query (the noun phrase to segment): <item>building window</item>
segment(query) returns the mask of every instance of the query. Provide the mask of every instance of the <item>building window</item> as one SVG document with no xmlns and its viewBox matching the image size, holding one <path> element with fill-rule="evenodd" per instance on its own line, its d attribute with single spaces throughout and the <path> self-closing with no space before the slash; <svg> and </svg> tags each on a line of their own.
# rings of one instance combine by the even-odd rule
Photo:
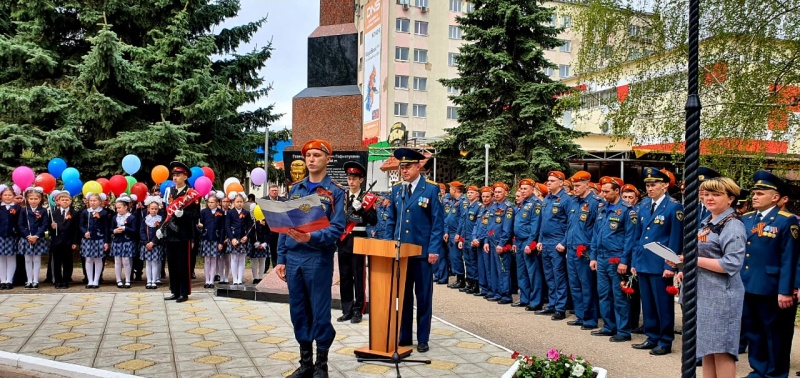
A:
<svg viewBox="0 0 800 378">
<path fill-rule="evenodd" d="M 447 108 L 447 119 L 453 120 L 457 120 L 458 118 L 458 109 L 457 107 L 449 106 Z"/>
<path fill-rule="evenodd" d="M 461 92 L 457 89 L 453 87 L 447 87 L 447 93 L 451 95 L 459 95 L 460 93 Z"/>
<path fill-rule="evenodd" d="M 413 117 L 422 118 L 426 118 L 427 114 L 427 106 L 423 104 L 413 104 Z"/>
<path fill-rule="evenodd" d="M 414 49 L 414 62 L 419 63 L 427 63 L 428 61 L 428 50 L 420 49 Z"/>
<path fill-rule="evenodd" d="M 396 0 L 396 3 L 402 5 L 407 4 L 405 5 L 410 4 L 410 0 Z"/>
<path fill-rule="evenodd" d="M 414 77 L 413 84 L 413 89 L 419 91 L 427 91 L 427 78 L 423 77 Z"/>
<path fill-rule="evenodd" d="M 559 47 L 559 51 L 562 52 L 571 52 L 571 41 L 562 40 L 562 45 Z"/>
<path fill-rule="evenodd" d="M 395 88 L 398 89 L 408 89 L 408 83 L 409 77 L 405 75 L 395 75 Z"/>
<path fill-rule="evenodd" d="M 415 7 L 428 7 L 428 0 L 414 0 L 414 3 Z"/>
<path fill-rule="evenodd" d="M 472 13 L 474 10 L 474 4 L 470 2 L 466 2 L 466 13 Z"/>
<path fill-rule="evenodd" d="M 362 44 L 363 44 L 364 40 L 364 34 L 362 30 L 359 34 L 359 43 Z"/>
<path fill-rule="evenodd" d="M 449 39 L 459 40 L 462 39 L 462 31 L 460 27 L 451 25 L 449 27 Z"/>
<path fill-rule="evenodd" d="M 428 34 L 428 22 L 420 21 L 415 21 L 415 34 L 420 35 L 427 36 Z"/>
<path fill-rule="evenodd" d="M 567 28 L 571 28 L 572 23 L 571 16 L 562 16 L 562 27 Z"/>
<path fill-rule="evenodd" d="M 451 12 L 461 12 L 462 10 L 462 1 L 460 0 L 450 0 L 450 8 L 449 8 Z"/>
<path fill-rule="evenodd" d="M 570 75 L 570 65 L 559 65 L 559 76 L 563 78 L 569 77 Z"/>
<path fill-rule="evenodd" d="M 544 74 L 550 77 L 554 76 L 555 74 L 555 69 L 551 67 L 545 67 L 544 70 Z"/>
<path fill-rule="evenodd" d="M 557 22 L 557 16 L 554 12 L 554 14 L 552 14 L 548 23 L 548 27 L 549 26 L 555 27 Z"/>
<path fill-rule="evenodd" d="M 454 53 L 450 52 L 452 53 L 448 53 L 448 65 L 451 66 L 457 66 L 457 64 L 456 60 L 459 54 L 458 53 Z"/>
<path fill-rule="evenodd" d="M 394 115 L 398 117 L 408 117 L 408 104 L 406 103 L 401 103 L 395 102 L 394 105 Z"/>
<path fill-rule="evenodd" d="M 424 131 L 412 131 L 412 138 L 424 138 L 426 134 L 426 132 Z"/>
<path fill-rule="evenodd" d="M 409 19 L 401 18 L 397 18 L 396 21 L 396 32 L 405 33 L 409 33 L 410 24 L 410 20 Z"/>
<path fill-rule="evenodd" d="M 395 50 L 395 60 L 400 61 L 408 61 L 409 57 L 409 48 L 407 47 L 396 47 Z"/>
</svg>

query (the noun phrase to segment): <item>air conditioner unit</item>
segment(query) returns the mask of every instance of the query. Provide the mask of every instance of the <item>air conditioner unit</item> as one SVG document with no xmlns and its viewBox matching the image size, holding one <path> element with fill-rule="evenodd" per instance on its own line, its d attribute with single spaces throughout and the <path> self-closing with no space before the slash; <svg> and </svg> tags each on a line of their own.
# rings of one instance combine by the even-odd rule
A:
<svg viewBox="0 0 800 378">
<path fill-rule="evenodd" d="M 403 10 L 407 10 L 409 9 L 409 5 L 408 3 L 404 3 L 402 4 Z"/>
<path fill-rule="evenodd" d="M 423 13 L 427 13 L 429 9 L 428 7 L 421 7 L 421 12 Z"/>
</svg>

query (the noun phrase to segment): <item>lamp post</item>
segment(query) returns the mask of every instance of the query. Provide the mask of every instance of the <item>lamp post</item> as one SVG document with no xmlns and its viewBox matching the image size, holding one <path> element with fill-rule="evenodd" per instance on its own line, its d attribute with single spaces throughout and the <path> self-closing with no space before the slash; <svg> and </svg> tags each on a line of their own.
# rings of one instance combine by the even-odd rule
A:
<svg viewBox="0 0 800 378">
<path fill-rule="evenodd" d="M 686 112 L 686 127 L 685 131 L 686 147 L 684 158 L 684 165 L 686 181 L 685 201 L 684 244 L 684 276 L 683 287 L 684 293 L 683 318 L 682 378 L 696 377 L 696 318 L 697 296 L 697 241 L 698 179 L 701 105 L 698 92 L 699 58 L 700 0 L 689 0 L 688 37 L 688 94 L 685 108 Z"/>
<path fill-rule="evenodd" d="M 488 186 L 489 178 L 489 152 L 490 146 L 487 142 L 484 147 L 485 147 L 485 173 L 484 186 Z"/>
<path fill-rule="evenodd" d="M 264 150 L 265 148 L 264 155 L 264 169 L 266 173 L 266 179 L 265 184 L 268 189 L 269 187 L 269 177 L 268 160 L 270 148 L 269 147 L 269 126 L 265 127 L 265 141 Z"/>
</svg>

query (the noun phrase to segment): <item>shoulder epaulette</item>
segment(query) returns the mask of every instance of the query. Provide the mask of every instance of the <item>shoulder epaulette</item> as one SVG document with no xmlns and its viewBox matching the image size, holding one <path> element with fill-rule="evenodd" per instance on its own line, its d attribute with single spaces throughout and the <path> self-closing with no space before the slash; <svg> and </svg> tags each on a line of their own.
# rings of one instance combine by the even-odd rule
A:
<svg viewBox="0 0 800 378">
<path fill-rule="evenodd" d="M 748 212 L 742 215 L 748 215 L 756 213 L 756 211 L 751 211 L 749 212 Z"/>
<path fill-rule="evenodd" d="M 676 203 L 680 204 L 680 202 L 673 197 L 669 197 L 669 198 L 672 203 Z"/>
<path fill-rule="evenodd" d="M 397 186 L 402 184 L 403 181 L 399 181 L 394 184 L 393 185 L 393 186 Z"/>
<path fill-rule="evenodd" d="M 434 181 L 429 179 L 425 179 L 426 182 L 430 184 L 437 185 L 438 187 L 438 183 Z"/>
<path fill-rule="evenodd" d="M 777 213 L 786 217 L 794 217 L 794 214 L 791 213 L 786 211 L 780 211 Z"/>
</svg>

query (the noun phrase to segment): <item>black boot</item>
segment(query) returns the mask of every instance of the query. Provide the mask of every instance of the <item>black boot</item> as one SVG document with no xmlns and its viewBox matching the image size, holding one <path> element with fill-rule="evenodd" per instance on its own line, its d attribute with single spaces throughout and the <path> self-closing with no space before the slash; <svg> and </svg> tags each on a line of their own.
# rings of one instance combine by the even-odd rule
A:
<svg viewBox="0 0 800 378">
<path fill-rule="evenodd" d="M 458 290 L 461 292 L 469 293 L 470 290 L 472 286 L 473 280 L 469 279 L 466 279 L 466 285 Z"/>
<path fill-rule="evenodd" d="M 451 284 L 447 285 L 448 288 L 455 289 L 459 289 L 465 287 L 464 275 L 457 275 L 457 280 Z"/>
<path fill-rule="evenodd" d="M 477 281 L 473 280 L 469 280 L 467 286 L 464 291 L 467 294 L 474 294 L 478 292 L 479 291 L 477 287 Z"/>
<path fill-rule="evenodd" d="M 300 349 L 301 356 L 300 363 L 300 367 L 293 372 L 288 378 L 313 378 L 315 375 L 315 368 L 313 362 L 313 350 L 311 344 L 305 345 L 301 344 Z M 327 356 L 327 350 L 326 352 L 326 358 Z"/>
<path fill-rule="evenodd" d="M 313 369 L 314 369 L 313 378 L 328 378 L 328 350 L 317 349 L 317 359 Z"/>
</svg>

